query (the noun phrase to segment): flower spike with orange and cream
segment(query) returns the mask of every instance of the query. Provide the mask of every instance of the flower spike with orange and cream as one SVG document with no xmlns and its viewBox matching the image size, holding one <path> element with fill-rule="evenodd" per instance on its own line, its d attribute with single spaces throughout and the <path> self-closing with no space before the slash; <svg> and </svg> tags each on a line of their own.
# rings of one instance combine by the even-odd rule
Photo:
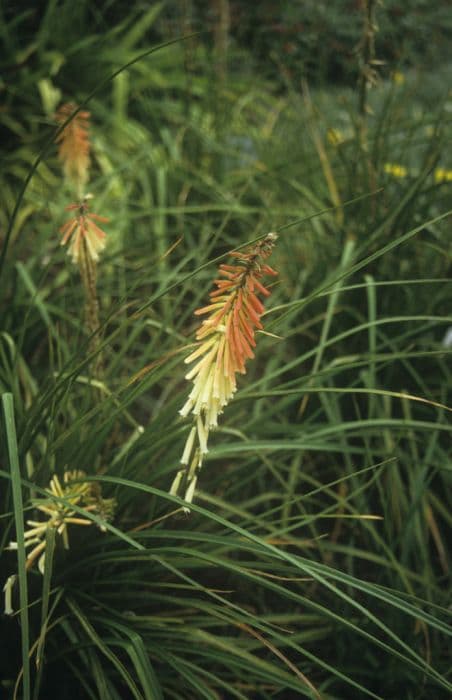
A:
<svg viewBox="0 0 452 700">
<path fill-rule="evenodd" d="M 194 424 L 188 435 L 181 460 L 181 465 L 169 492 L 175 496 L 182 486 L 185 490 L 184 499 L 190 504 L 193 499 L 198 475 L 207 447 L 209 431 L 218 426 L 218 417 L 236 392 L 236 373 L 246 373 L 245 362 L 254 357 L 255 331 L 264 329 L 260 320 L 264 307 L 259 296 L 266 297 L 271 293 L 261 281 L 263 276 L 277 274 L 265 261 L 271 255 L 278 234 L 270 233 L 245 251 L 229 253 L 237 260 L 234 265 L 223 264 L 219 266 L 219 278 L 214 281 L 216 289 L 210 293 L 210 304 L 196 311 L 195 315 L 208 315 L 197 330 L 196 338 L 201 344 L 185 359 L 185 363 L 195 363 L 185 378 L 194 383 L 190 394 L 180 413 L 184 418 L 193 413 Z"/>
<path fill-rule="evenodd" d="M 74 212 L 74 216 L 67 221 L 60 229 L 60 233 L 62 234 L 61 245 L 65 245 L 69 242 L 68 253 L 75 264 L 79 261 L 84 252 L 88 258 L 95 262 L 99 260 L 99 252 L 105 248 L 105 243 L 106 233 L 98 226 L 96 222 L 109 222 L 108 218 L 89 212 L 89 207 L 87 201 L 90 197 L 88 194 L 80 203 L 74 203 L 67 206 L 65 210 Z"/>
<path fill-rule="evenodd" d="M 108 222 L 108 218 L 89 212 L 88 200 L 92 199 L 92 195 L 84 193 L 84 188 L 89 178 L 90 156 L 91 145 L 89 135 L 89 125 L 90 113 L 85 110 L 81 110 L 73 103 L 64 103 L 58 110 L 55 116 L 56 121 L 61 126 L 65 125 L 63 129 L 58 131 L 55 141 L 58 145 L 58 157 L 62 164 L 65 176 L 75 187 L 78 201 L 67 206 L 66 210 L 74 212 L 74 216 L 59 229 L 62 236 L 61 245 L 68 243 L 68 252 L 74 263 L 96 263 L 99 258 L 99 254 L 104 248 L 106 235 L 96 222 Z"/>
<path fill-rule="evenodd" d="M 58 157 L 61 162 L 66 180 L 74 187 L 77 201 L 67 206 L 66 210 L 72 212 L 72 217 L 60 227 L 61 245 L 67 245 L 69 255 L 74 263 L 78 265 L 85 294 L 85 327 L 92 337 L 88 348 L 94 355 L 93 373 L 98 375 L 101 368 L 99 308 L 96 286 L 97 264 L 100 252 L 106 247 L 106 234 L 99 225 L 110 220 L 106 217 L 90 212 L 88 201 L 94 196 L 84 191 L 89 179 L 91 145 L 89 135 L 90 112 L 81 109 L 72 103 L 64 103 L 58 110 L 55 116 L 56 122 L 60 125 L 55 140 L 58 145 Z"/>
<path fill-rule="evenodd" d="M 78 197 L 82 197 L 84 188 L 88 180 L 89 174 L 90 156 L 89 124 L 90 112 L 81 109 L 55 138 L 58 145 L 58 157 L 62 164 L 65 177 L 75 185 Z M 58 124 L 63 125 L 76 110 L 77 106 L 72 103 L 65 103 L 59 108 L 55 117 Z"/>
</svg>

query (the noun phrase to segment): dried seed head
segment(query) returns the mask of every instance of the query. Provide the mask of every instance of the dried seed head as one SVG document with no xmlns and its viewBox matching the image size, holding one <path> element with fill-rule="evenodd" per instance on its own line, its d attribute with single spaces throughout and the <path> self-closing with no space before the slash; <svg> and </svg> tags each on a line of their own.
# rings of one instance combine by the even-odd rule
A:
<svg viewBox="0 0 452 700">
<path fill-rule="evenodd" d="M 86 473 L 80 470 L 65 471 L 62 484 L 57 474 L 52 477 L 46 490 L 47 497 L 33 499 L 33 505 L 46 519 L 37 521 L 31 520 L 26 521 L 29 528 L 24 532 L 25 548 L 31 547 L 26 560 L 27 569 L 31 568 L 37 559 L 39 569 L 43 574 L 44 568 L 47 531 L 51 528 L 61 537 L 65 548 L 69 548 L 68 525 L 89 526 L 93 524 L 92 520 L 86 517 L 84 513 L 94 514 L 107 521 L 113 517 L 115 506 L 115 499 L 102 499 L 100 486 L 97 482 L 84 480 Z M 8 549 L 17 551 L 17 542 L 10 542 Z M 100 529 L 106 530 L 101 524 Z"/>
</svg>

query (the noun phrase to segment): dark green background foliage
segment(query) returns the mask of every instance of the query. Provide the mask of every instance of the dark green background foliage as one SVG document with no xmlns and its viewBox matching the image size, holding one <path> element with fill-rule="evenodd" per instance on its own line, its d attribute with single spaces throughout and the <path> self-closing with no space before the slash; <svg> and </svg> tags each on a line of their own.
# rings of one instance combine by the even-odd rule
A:
<svg viewBox="0 0 452 700">
<path fill-rule="evenodd" d="M 232 0 L 228 3 L 230 19 L 230 39 L 234 48 L 245 52 L 247 64 L 259 74 L 280 81 L 288 72 L 294 80 L 303 75 L 316 82 L 354 83 L 357 68 L 356 53 L 362 34 L 362 0 L 267 0 L 252 3 L 244 0 Z M 433 3 L 426 0 L 385 0 L 378 3 L 378 14 L 376 21 L 379 30 L 376 42 L 379 57 L 390 67 L 396 65 L 412 66 L 422 63 L 433 67 L 451 57 L 449 48 L 452 35 L 452 21 L 449 3 L 445 0 Z M 192 0 L 180 3 L 166 2 L 158 27 L 171 27 L 177 32 L 188 16 L 193 29 L 201 31 L 215 28 L 221 3 L 207 0 Z"/>
<path fill-rule="evenodd" d="M 0 696 L 22 697 L 26 700 L 279 698 L 445 700 L 450 697 L 450 525 L 452 372 L 446 334 L 452 323 L 450 205 L 452 188 L 450 63 L 446 61 L 452 21 L 448 2 L 384 2 L 376 4 L 375 62 L 366 61 L 362 2 L 325 2 L 61 2 L 1 2 L 0 336 L 1 444 L 0 566 L 3 578 L 20 571 L 13 598 L 16 615 L 1 617 Z M 184 362 L 197 325 L 192 311 L 206 303 L 216 267 L 229 251 L 270 232 L 280 233 L 271 263 L 277 270 L 253 361 L 211 440 L 191 515 L 183 516 L 179 501 L 168 494 L 190 425 L 177 415 L 189 391 Z M 55 109 L 69 99 L 91 111 L 92 164 L 89 186 L 92 211 L 107 217 L 108 244 L 97 269 L 102 333 L 96 350 L 84 326 L 81 278 L 60 244 L 59 231 L 75 193 L 62 176 L 55 145 Z M 49 538 L 45 576 L 34 567 L 25 575 L 21 555 L 7 549 L 24 520 L 40 518 L 31 500 L 42 494 L 52 475 L 82 468 L 117 504 L 115 519 L 106 528 L 71 526 L 69 551 Z M 102 355 L 101 374 L 93 356 Z"/>
</svg>

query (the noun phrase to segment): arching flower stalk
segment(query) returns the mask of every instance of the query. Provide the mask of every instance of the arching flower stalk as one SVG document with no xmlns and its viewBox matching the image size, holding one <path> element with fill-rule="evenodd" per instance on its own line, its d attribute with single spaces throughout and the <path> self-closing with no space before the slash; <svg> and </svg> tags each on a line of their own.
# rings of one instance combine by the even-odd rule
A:
<svg viewBox="0 0 452 700">
<path fill-rule="evenodd" d="M 169 492 L 175 496 L 182 488 L 187 504 L 192 502 L 200 469 L 205 455 L 208 451 L 207 445 L 210 430 L 218 426 L 218 418 L 236 391 L 236 373 L 246 373 L 246 361 L 254 357 L 255 331 L 264 329 L 260 320 L 264 308 L 259 296 L 267 297 L 271 293 L 261 282 L 262 276 L 278 274 L 264 262 L 271 255 L 278 234 L 269 233 L 266 237 L 243 252 L 233 252 L 229 254 L 236 259 L 235 265 L 223 264 L 219 265 L 219 278 L 213 281 L 216 287 L 210 294 L 210 303 L 194 313 L 199 316 L 209 314 L 197 330 L 196 338 L 201 343 L 184 361 L 189 364 L 195 363 L 185 378 L 194 383 L 188 399 L 180 411 L 181 416 L 193 415 L 193 425 L 188 435 L 181 460 L 181 465 Z"/>
<path fill-rule="evenodd" d="M 26 560 L 26 568 L 30 569 L 37 560 L 39 569 L 43 574 L 44 570 L 46 539 L 46 533 L 51 527 L 55 530 L 57 535 L 61 536 L 64 548 L 69 549 L 68 525 L 86 526 L 93 525 L 93 521 L 74 509 L 75 505 L 84 512 L 96 515 L 107 521 L 112 518 L 115 507 L 115 499 L 103 499 L 101 494 L 100 485 L 96 482 L 82 480 L 86 475 L 82 470 L 65 471 L 62 484 L 57 475 L 53 476 L 46 491 L 49 497 L 33 499 L 33 505 L 46 519 L 37 521 L 33 520 L 26 521 L 29 529 L 25 531 L 25 547 L 31 548 Z M 17 550 L 17 542 L 10 542 L 8 549 Z M 101 530 L 105 532 L 105 527 L 101 525 Z"/>
<path fill-rule="evenodd" d="M 90 112 L 81 109 L 55 138 L 58 145 L 58 156 L 61 162 L 66 178 L 75 185 L 78 198 L 82 198 L 84 190 L 89 177 L 90 155 L 89 124 Z M 58 124 L 63 125 L 78 107 L 72 103 L 65 103 L 59 108 L 55 117 Z"/>
<path fill-rule="evenodd" d="M 92 337 L 89 350 L 96 356 L 93 365 L 93 375 L 98 376 L 101 370 L 102 360 L 98 351 L 100 343 L 99 330 L 99 309 L 96 286 L 97 264 L 100 252 L 104 249 L 106 242 L 106 234 L 97 223 L 108 222 L 107 218 L 89 212 L 88 200 L 93 196 L 83 192 L 89 178 L 90 156 L 89 123 L 90 113 L 81 109 L 71 119 L 55 139 L 59 147 L 58 154 L 65 176 L 75 187 L 78 203 L 67 205 L 66 210 L 74 212 L 74 216 L 59 229 L 62 236 L 61 245 L 68 244 L 68 253 L 79 268 L 85 295 L 85 324 L 88 332 Z M 55 117 L 60 126 L 65 123 L 78 108 L 74 103 L 66 103 L 60 107 Z"/>
<path fill-rule="evenodd" d="M 66 207 L 67 211 L 74 212 L 74 216 L 65 223 L 60 229 L 62 236 L 61 245 L 68 245 L 68 253 L 74 263 L 78 264 L 85 295 L 85 323 L 88 333 L 93 334 L 89 352 L 97 353 L 100 341 L 99 332 L 100 325 L 99 318 L 99 308 L 96 285 L 97 271 L 97 262 L 99 258 L 99 254 L 106 246 L 106 233 L 99 227 L 98 223 L 108 222 L 108 218 L 89 212 L 88 199 L 92 197 L 88 195 L 79 203 L 75 203 Z M 95 375 L 99 373 L 101 366 L 100 354 L 97 354 L 94 370 Z"/>
</svg>

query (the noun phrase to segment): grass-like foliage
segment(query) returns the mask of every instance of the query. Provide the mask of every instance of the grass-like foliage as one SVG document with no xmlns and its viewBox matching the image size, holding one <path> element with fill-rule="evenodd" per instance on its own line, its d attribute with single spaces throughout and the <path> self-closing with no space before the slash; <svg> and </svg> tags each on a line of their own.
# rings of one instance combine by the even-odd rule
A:
<svg viewBox="0 0 452 700">
<path fill-rule="evenodd" d="M 6 612 L 1 618 L 0 695 L 11 700 L 152 700 L 309 698 L 326 700 L 450 698 L 450 586 L 452 346 L 452 307 L 450 214 L 452 163 L 445 147 L 452 135 L 446 66 L 431 76 L 378 65 L 372 14 L 363 15 L 364 35 L 357 54 L 358 89 L 301 85 L 287 73 L 284 89 L 247 74 L 243 54 L 227 56 L 222 14 L 212 43 L 181 20 L 179 27 L 159 20 L 164 3 L 121 3 L 50 2 L 1 16 L 4 65 L 0 119 L 3 153 L 0 181 L 0 391 L 2 395 L 0 463 L 0 557 Z M 368 0 L 363 8 L 384 12 Z"/>
</svg>

